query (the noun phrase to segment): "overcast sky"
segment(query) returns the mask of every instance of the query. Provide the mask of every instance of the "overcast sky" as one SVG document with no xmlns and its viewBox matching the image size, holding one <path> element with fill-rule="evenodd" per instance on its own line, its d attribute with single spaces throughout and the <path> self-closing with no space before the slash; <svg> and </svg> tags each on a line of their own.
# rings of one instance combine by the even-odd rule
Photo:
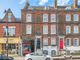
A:
<svg viewBox="0 0 80 60">
<path fill-rule="evenodd" d="M 0 17 L 1 19 L 4 15 L 4 11 L 5 9 L 8 10 L 6 9 L 11 8 L 12 11 L 14 15 L 18 18 L 21 16 L 21 9 L 24 7 L 25 3 L 26 0 L 1 0 L 0 3 Z M 31 6 L 50 6 L 54 5 L 54 0 L 29 0 Z M 71 5 L 73 2 L 73 0 L 58 0 L 58 5 Z M 80 0 L 78 0 L 78 4 L 80 4 Z"/>
</svg>

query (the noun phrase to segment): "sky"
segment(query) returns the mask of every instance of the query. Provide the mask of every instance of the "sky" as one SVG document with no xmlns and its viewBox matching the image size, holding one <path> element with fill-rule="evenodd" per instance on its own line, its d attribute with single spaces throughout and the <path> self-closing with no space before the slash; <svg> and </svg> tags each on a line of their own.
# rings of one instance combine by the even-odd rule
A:
<svg viewBox="0 0 80 60">
<path fill-rule="evenodd" d="M 9 7 L 11 9 L 13 13 L 16 18 L 20 18 L 21 16 L 21 9 L 24 7 L 25 3 L 26 0 L 1 0 L 0 3 L 0 18 L 3 18 L 5 14 L 4 11 L 5 9 L 6 11 Z M 53 6 L 54 4 L 54 0 L 29 0 L 30 4 L 30 6 Z M 73 0 L 58 0 L 57 4 L 62 6 L 63 5 L 71 5 L 73 2 Z M 78 4 L 80 5 L 80 0 L 78 0 Z"/>
</svg>

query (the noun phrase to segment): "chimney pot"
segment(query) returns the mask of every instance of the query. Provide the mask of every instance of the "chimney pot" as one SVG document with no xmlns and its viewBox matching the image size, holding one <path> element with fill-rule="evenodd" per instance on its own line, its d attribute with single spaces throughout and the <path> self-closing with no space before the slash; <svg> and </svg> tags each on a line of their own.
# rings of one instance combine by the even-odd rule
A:
<svg viewBox="0 0 80 60">
<path fill-rule="evenodd" d="M 77 8 L 78 3 L 77 5 L 78 1 L 78 0 L 73 0 L 74 2 L 73 3 L 73 7 L 76 8 Z"/>
<path fill-rule="evenodd" d="M 54 8 L 57 8 L 57 0 L 54 0 Z"/>
</svg>

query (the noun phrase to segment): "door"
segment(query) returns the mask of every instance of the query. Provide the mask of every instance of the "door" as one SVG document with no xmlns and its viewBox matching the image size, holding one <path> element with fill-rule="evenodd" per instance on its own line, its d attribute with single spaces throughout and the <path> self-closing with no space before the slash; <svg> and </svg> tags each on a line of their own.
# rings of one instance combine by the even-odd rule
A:
<svg viewBox="0 0 80 60">
<path fill-rule="evenodd" d="M 60 49 L 63 49 L 64 45 L 64 43 L 63 38 L 60 38 L 60 46 L 59 44 Z"/>
<path fill-rule="evenodd" d="M 34 44 L 34 40 L 31 40 L 31 52 L 34 52 L 34 47 L 35 49 Z"/>
</svg>

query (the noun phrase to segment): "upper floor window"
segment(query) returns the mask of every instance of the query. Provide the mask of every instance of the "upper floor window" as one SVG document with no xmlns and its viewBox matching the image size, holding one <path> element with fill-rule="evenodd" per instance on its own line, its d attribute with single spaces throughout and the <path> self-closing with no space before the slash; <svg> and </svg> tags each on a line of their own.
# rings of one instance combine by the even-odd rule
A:
<svg viewBox="0 0 80 60">
<path fill-rule="evenodd" d="M 79 39 L 78 38 L 74 38 L 73 44 L 74 46 L 78 46 L 79 44 Z"/>
<path fill-rule="evenodd" d="M 12 13 L 8 13 L 8 22 L 11 22 L 11 19 Z"/>
<path fill-rule="evenodd" d="M 56 14 L 51 14 L 51 22 L 56 22 Z"/>
<path fill-rule="evenodd" d="M 71 32 L 71 27 L 70 26 L 66 26 L 66 34 L 70 34 Z"/>
<path fill-rule="evenodd" d="M 56 37 L 51 37 L 51 45 L 56 45 Z"/>
<path fill-rule="evenodd" d="M 70 46 L 71 44 L 71 40 L 72 39 L 68 38 L 66 40 L 66 46 Z"/>
<path fill-rule="evenodd" d="M 56 34 L 56 25 L 51 25 L 51 34 Z"/>
<path fill-rule="evenodd" d="M 48 34 L 48 25 L 43 25 L 43 34 Z"/>
<path fill-rule="evenodd" d="M 43 22 L 48 22 L 48 14 L 43 14 Z"/>
<path fill-rule="evenodd" d="M 78 14 L 74 14 L 73 16 L 73 20 L 76 21 L 80 20 L 79 19 L 79 15 Z"/>
<path fill-rule="evenodd" d="M 32 26 L 30 25 L 26 25 L 26 34 L 32 34 Z"/>
<path fill-rule="evenodd" d="M 44 46 L 48 45 L 48 37 L 44 37 L 43 40 L 43 44 Z"/>
<path fill-rule="evenodd" d="M 78 34 L 79 33 L 79 29 L 78 26 L 74 26 L 74 32 L 73 30 L 74 34 Z"/>
<path fill-rule="evenodd" d="M 66 14 L 66 21 L 71 21 L 71 15 L 70 14 Z"/>
<path fill-rule="evenodd" d="M 7 27 L 5 26 L 3 27 L 4 29 L 4 35 L 7 36 L 14 36 L 15 34 L 15 26 L 11 26 Z"/>
<path fill-rule="evenodd" d="M 26 14 L 26 22 L 32 22 L 32 14 Z"/>
</svg>

